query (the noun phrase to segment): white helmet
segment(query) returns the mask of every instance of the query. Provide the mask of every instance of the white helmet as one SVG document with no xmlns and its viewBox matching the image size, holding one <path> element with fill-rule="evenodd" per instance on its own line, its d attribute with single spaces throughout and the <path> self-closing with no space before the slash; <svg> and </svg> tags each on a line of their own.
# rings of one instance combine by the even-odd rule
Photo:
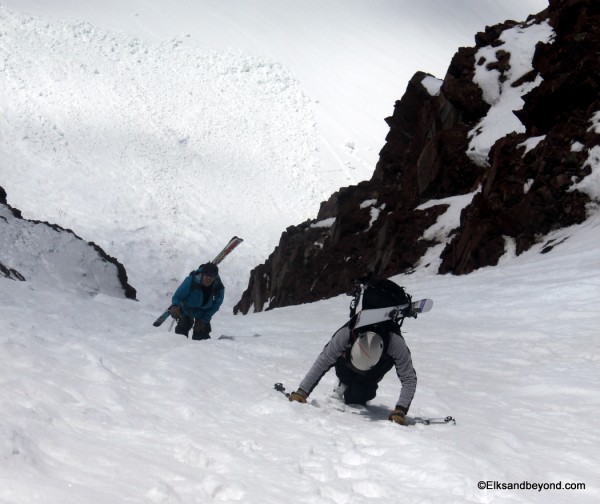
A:
<svg viewBox="0 0 600 504">
<path fill-rule="evenodd" d="M 384 344 L 380 335 L 372 331 L 368 331 L 361 333 L 354 343 L 351 350 L 350 356 L 350 360 L 353 366 L 358 370 L 363 371 L 367 371 L 374 367 L 379 361 L 383 352 Z"/>
</svg>

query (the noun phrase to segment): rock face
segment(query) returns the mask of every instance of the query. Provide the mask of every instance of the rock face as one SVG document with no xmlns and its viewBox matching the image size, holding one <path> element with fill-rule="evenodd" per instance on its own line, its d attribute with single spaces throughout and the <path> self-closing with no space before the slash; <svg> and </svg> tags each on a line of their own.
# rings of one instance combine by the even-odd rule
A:
<svg viewBox="0 0 600 504">
<path fill-rule="evenodd" d="M 591 127 L 600 108 L 600 2 L 593 0 L 551 0 L 548 9 L 519 24 L 511 20 L 476 34 L 474 47 L 458 49 L 442 82 L 420 71 L 412 78 L 402 99 L 396 103 L 393 115 L 385 120 L 391 127 L 371 181 L 340 189 L 322 204 L 316 219 L 288 228 L 266 262 L 252 270 L 249 285 L 233 312 L 243 313 L 319 300 L 345 292 L 352 284 L 352 280 L 368 272 L 387 277 L 421 267 L 424 254 L 434 245 L 445 245 L 436 265 L 439 273 L 466 274 L 480 267 L 495 265 L 504 252 L 507 236 L 515 241 L 517 254 L 525 251 L 550 231 L 584 221 L 590 196 L 572 188 L 592 171 L 586 163 L 591 149 L 600 144 L 600 127 Z M 519 128 L 494 140 L 485 159 L 472 154 L 471 142 L 494 103 L 474 78 L 479 66 L 497 76 L 497 87 L 506 86 L 507 93 L 525 88 L 522 110 L 514 110 Z M 517 32 L 547 24 L 555 31 L 552 40 L 537 43 L 530 69 L 517 76 L 518 60 L 507 48 L 508 31 Z M 426 239 L 423 234 L 449 207 L 441 199 L 474 194 L 462 212 L 459 224 L 442 239 Z M 494 56 L 492 60 L 477 56 L 482 48 Z"/>
<path fill-rule="evenodd" d="M 589 150 L 600 143 L 599 135 L 590 129 L 594 113 L 600 110 L 600 5 L 597 1 L 551 1 L 547 14 L 556 38 L 550 43 L 539 43 L 536 49 L 532 67 L 543 79 L 541 84 L 524 97 L 524 108 L 514 112 L 526 128 L 526 133 L 508 135 L 496 142 L 490 153 L 489 164 L 482 177 L 482 190 L 462 215 L 460 228 L 442 254 L 440 273 L 464 274 L 483 266 L 495 265 L 504 252 L 505 235 L 515 240 L 517 255 L 530 248 L 539 238 L 552 230 L 582 222 L 586 217 L 586 207 L 589 197 L 581 192 L 569 190 L 573 183 L 580 180 L 591 172 L 591 168 L 585 165 Z M 523 155 L 524 149 L 521 145 L 527 138 L 542 137 L 535 148 Z M 452 96 L 459 90 L 467 72 L 465 67 L 453 86 Z M 493 44 L 496 36 L 493 29 L 486 32 L 486 40 Z"/>
<path fill-rule="evenodd" d="M 136 289 L 129 284 L 124 266 L 116 259 L 108 255 L 103 249 L 93 242 L 86 242 L 70 230 L 45 222 L 24 219 L 19 211 L 8 204 L 5 190 L 0 186 L 0 234 L 2 238 L 0 245 L 0 276 L 14 280 L 23 281 L 32 280 L 62 287 L 69 286 L 87 294 L 101 293 L 114 296 L 136 299 Z"/>
</svg>

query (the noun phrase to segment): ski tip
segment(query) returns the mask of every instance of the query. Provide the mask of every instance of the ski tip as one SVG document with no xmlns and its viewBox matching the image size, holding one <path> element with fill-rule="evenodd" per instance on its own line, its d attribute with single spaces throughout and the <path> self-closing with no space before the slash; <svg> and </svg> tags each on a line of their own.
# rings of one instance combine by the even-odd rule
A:
<svg viewBox="0 0 600 504">
<path fill-rule="evenodd" d="M 418 305 L 415 310 L 419 313 L 423 313 L 427 312 L 431 310 L 433 306 L 433 300 L 425 298 L 427 299 L 418 300 Z"/>
</svg>

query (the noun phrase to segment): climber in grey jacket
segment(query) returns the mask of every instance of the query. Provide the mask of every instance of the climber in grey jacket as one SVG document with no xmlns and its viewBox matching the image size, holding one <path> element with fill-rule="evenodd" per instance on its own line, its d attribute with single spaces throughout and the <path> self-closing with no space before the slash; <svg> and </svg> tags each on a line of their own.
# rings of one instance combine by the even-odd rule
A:
<svg viewBox="0 0 600 504">
<path fill-rule="evenodd" d="M 394 367 L 401 383 L 401 391 L 394 410 L 390 414 L 389 419 L 400 424 L 406 424 L 405 418 L 416 390 L 417 379 L 410 352 L 401 334 L 399 326 L 391 320 L 355 329 L 356 317 L 354 317 L 333 335 L 299 386 L 298 390 L 290 394 L 289 400 L 305 403 L 307 398 L 326 372 L 334 366 L 340 382 L 338 390 L 343 396 L 345 404 L 364 404 L 375 397 L 378 384 L 389 370 Z M 404 290 L 389 280 L 372 281 L 363 296 L 363 310 L 404 304 L 406 300 Z"/>
</svg>

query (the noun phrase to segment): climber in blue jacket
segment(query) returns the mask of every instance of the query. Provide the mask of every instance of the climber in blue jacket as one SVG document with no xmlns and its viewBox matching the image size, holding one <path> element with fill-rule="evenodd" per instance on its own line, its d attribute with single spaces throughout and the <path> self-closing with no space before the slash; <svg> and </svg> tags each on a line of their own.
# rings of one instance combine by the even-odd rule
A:
<svg viewBox="0 0 600 504">
<path fill-rule="evenodd" d="M 210 320 L 219 309 L 224 299 L 224 286 L 218 274 L 218 266 L 212 263 L 206 263 L 187 277 L 177 289 L 172 298 L 172 304 L 169 308 L 170 315 L 178 321 L 174 332 L 188 337 L 190 330 L 193 326 L 192 340 L 210 339 L 211 327 Z"/>
</svg>

